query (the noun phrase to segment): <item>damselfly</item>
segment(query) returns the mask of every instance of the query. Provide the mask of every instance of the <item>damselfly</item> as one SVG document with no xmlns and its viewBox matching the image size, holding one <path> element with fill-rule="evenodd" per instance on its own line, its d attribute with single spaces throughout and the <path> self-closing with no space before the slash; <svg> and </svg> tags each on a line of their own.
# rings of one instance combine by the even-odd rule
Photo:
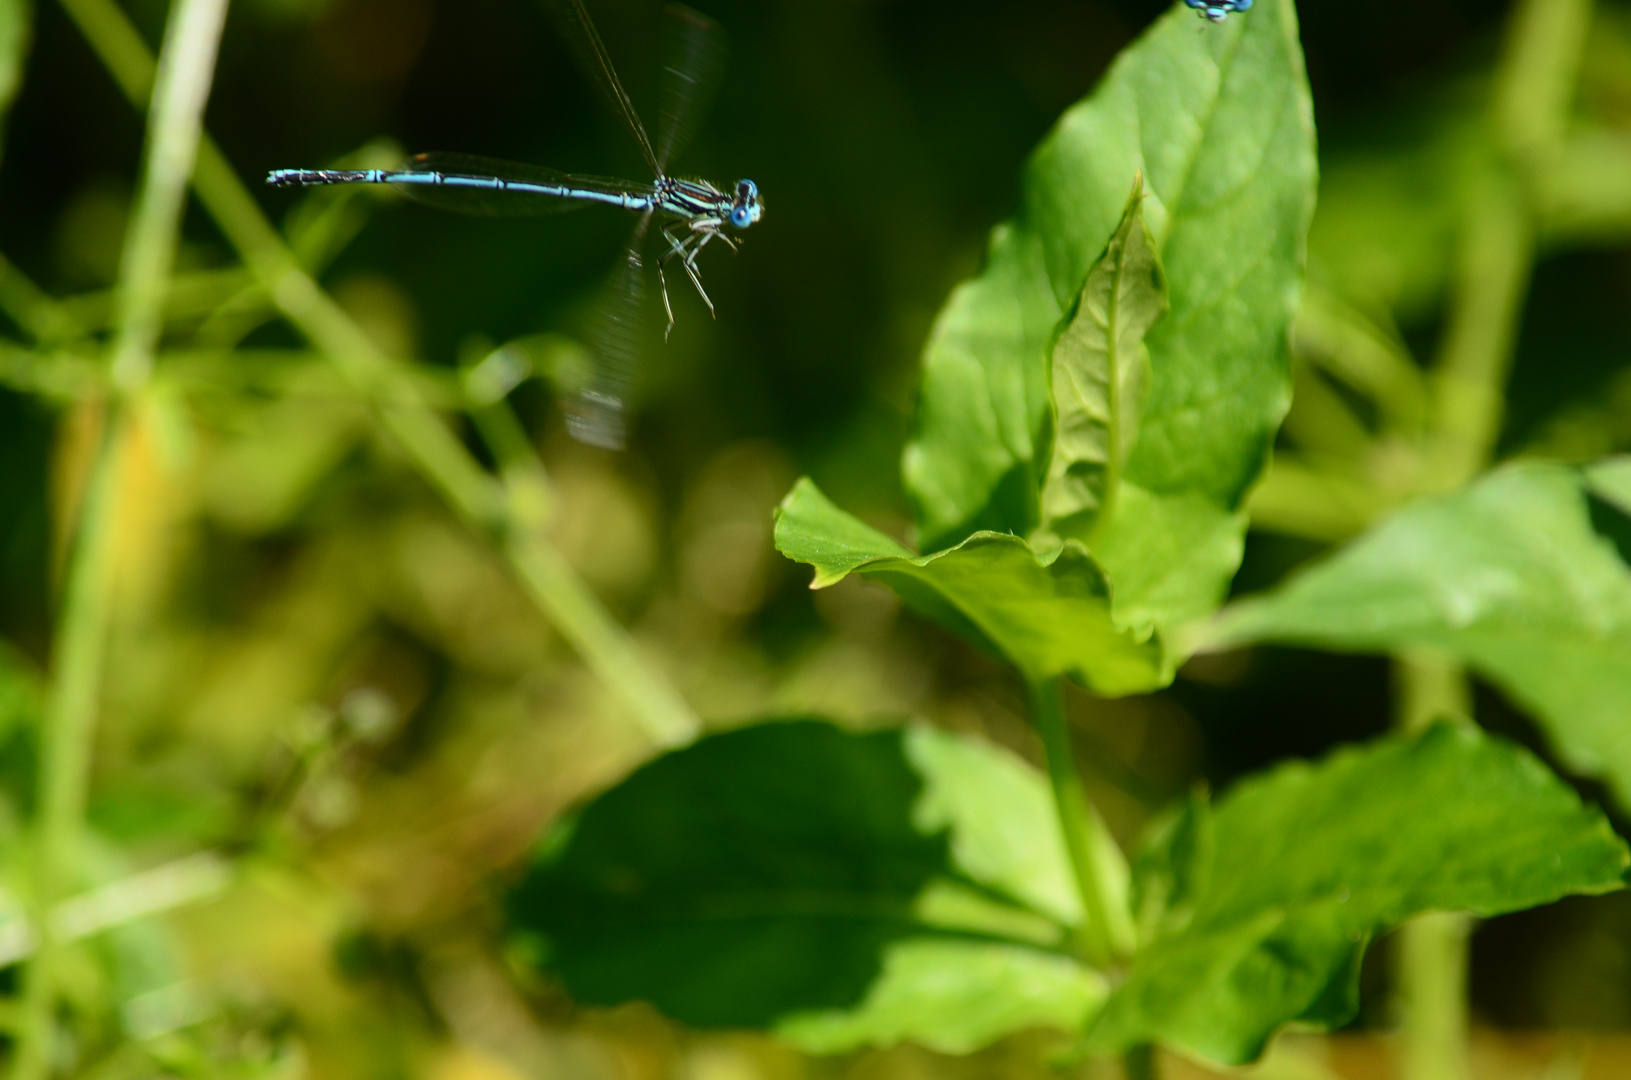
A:
<svg viewBox="0 0 1631 1080">
<path fill-rule="evenodd" d="M 1186 6 L 1197 11 L 1202 17 L 1214 22 L 1222 22 L 1232 13 L 1243 13 L 1252 7 L 1253 0 L 1184 0 Z"/>
<path fill-rule="evenodd" d="M 723 69 L 724 37 L 716 23 L 697 12 L 678 5 L 668 7 L 670 34 L 662 75 L 660 139 L 655 149 L 581 0 L 559 0 L 562 27 L 572 41 L 588 74 L 633 136 L 654 179 L 648 183 L 566 173 L 550 169 L 462 155 L 434 153 L 415 156 L 404 169 L 286 169 L 270 172 L 267 183 L 278 187 L 341 184 L 383 184 L 428 205 L 489 216 L 529 216 L 600 204 L 636 211 L 641 217 L 592 331 L 596 370 L 568 413 L 569 430 L 584 443 L 620 449 L 626 430 L 625 412 L 634 381 L 643 286 L 641 249 L 653 215 L 674 219 L 661 228 L 667 246 L 657 264 L 669 332 L 675 324 L 663 270 L 677 261 L 712 314 L 714 307 L 701 282 L 695 258 L 715 238 L 735 250 L 739 242 L 725 230 L 744 230 L 761 219 L 764 206 L 754 182 L 743 178 L 728 192 L 702 180 L 685 180 L 668 176 L 668 161 L 694 130 Z"/>
</svg>

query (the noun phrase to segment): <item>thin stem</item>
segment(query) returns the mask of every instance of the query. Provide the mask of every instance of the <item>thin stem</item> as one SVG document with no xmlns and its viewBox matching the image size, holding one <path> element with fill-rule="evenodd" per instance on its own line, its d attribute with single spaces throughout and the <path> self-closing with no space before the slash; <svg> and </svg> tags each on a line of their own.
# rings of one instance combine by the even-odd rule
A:
<svg viewBox="0 0 1631 1080">
<path fill-rule="evenodd" d="M 1426 487 L 1452 491 L 1488 467 L 1502 423 L 1507 377 L 1535 255 L 1537 167 L 1561 147 L 1592 7 L 1592 0 L 1522 0 L 1510 21 L 1494 96 L 1494 123 L 1500 149 L 1467 199 L 1460 254 L 1444 346 L 1433 374 L 1433 459 Z M 1473 920 L 1460 914 L 1433 914 L 1401 927 L 1396 979 L 1402 1022 L 1401 1071 L 1402 1080 L 1463 1080 L 1470 1076 L 1466 996 L 1467 948 Z M 1409 732 L 1441 716 L 1471 717 L 1470 695 L 1462 668 L 1444 657 L 1416 654 L 1397 658 L 1397 725 Z"/>
<path fill-rule="evenodd" d="M 626 707 L 654 743 L 669 746 L 692 738 L 701 726 L 688 704 L 654 669 L 639 660 L 634 644 L 542 536 L 511 516 L 505 490 L 484 471 L 443 421 L 423 403 L 410 379 L 306 273 L 207 134 L 200 141 L 193 185 L 198 198 L 279 310 L 363 392 L 387 403 L 376 407 L 381 425 L 404 447 L 415 466 L 470 526 L 501 538 L 504 555 L 529 596 Z M 65 8 L 128 97 L 137 99 L 152 76 L 152 59 L 122 11 L 110 0 L 61 0 Z"/>
<path fill-rule="evenodd" d="M 153 96 L 144 177 L 135 215 L 123 249 L 120 281 L 119 320 L 112 361 L 114 385 L 123 390 L 134 390 L 146 381 L 163 327 L 163 307 L 174 262 L 180 219 L 202 129 L 202 115 L 213 77 L 218 46 L 227 8 L 227 0 L 177 0 L 167 31 Z"/>
<path fill-rule="evenodd" d="M 686 704 L 655 674 L 642 679 L 628 680 L 628 673 L 650 671 L 631 638 L 605 614 L 597 599 L 575 574 L 557 549 L 531 535 L 516 535 L 506 545 L 505 554 L 529 597 L 545 612 L 594 673 L 609 686 L 617 690 L 628 706 L 643 720 L 647 736 L 658 746 L 670 747 L 684 744 L 696 735 L 697 722 Z"/>
<path fill-rule="evenodd" d="M 121 257 L 119 322 L 111 362 L 114 391 L 74 533 L 63 605 L 56 632 L 45 725 L 42 735 L 31 905 L 40 944 L 25 976 L 24 1011 L 13 1075 L 20 1080 L 38 1080 L 53 1072 L 55 1015 L 60 944 L 51 915 L 72 884 L 81 840 L 111 611 L 116 532 L 114 526 L 130 424 L 124 399 L 145 384 L 162 327 L 162 309 L 175 255 L 177 235 L 228 0 L 177 0 L 168 24 L 150 110 L 141 189 Z"/>
<path fill-rule="evenodd" d="M 1448 330 L 1437 368 L 1435 419 L 1440 449 L 1437 480 L 1446 489 L 1462 486 L 1488 464 L 1501 426 L 1506 380 L 1535 254 L 1539 170 L 1562 149 L 1582 52 L 1592 17 L 1592 0 L 1523 0 L 1511 17 L 1494 92 L 1494 123 L 1500 150 L 1468 199 Z"/>
<path fill-rule="evenodd" d="M 59 945 L 49 915 L 73 885 L 100 694 L 110 608 L 114 544 L 112 522 L 121 457 L 118 449 L 125 437 L 123 421 L 105 425 L 79 515 L 53 647 L 53 662 L 40 748 L 38 801 L 29 915 L 38 935 L 36 954 L 23 973 L 23 1012 L 13 1072 L 13 1080 L 41 1080 L 52 1072 Z"/>
<path fill-rule="evenodd" d="M 1534 228 L 1517 179 L 1504 169 L 1493 168 L 1478 184 L 1469 201 L 1459 260 L 1460 265 L 1445 343 L 1434 376 L 1435 453 L 1430 488 L 1451 491 L 1465 485 L 1487 465 L 1498 437 L 1504 409 L 1504 390 L 1534 256 Z"/>
<path fill-rule="evenodd" d="M 1416 649 L 1400 654 L 1394 664 L 1395 727 L 1407 733 L 1417 733 L 1436 721 L 1470 722 L 1473 712 L 1469 688 L 1462 665 L 1448 654 L 1429 649 Z"/>
<path fill-rule="evenodd" d="M 1250 493 L 1248 505 L 1254 529 L 1331 543 L 1345 542 L 1369 527 L 1388 507 L 1387 496 L 1373 485 L 1316 465 L 1294 452 L 1278 452 L 1260 484 Z"/>
<path fill-rule="evenodd" d="M 1469 1019 L 1466 1001 L 1467 947 L 1474 920 L 1464 913 L 1431 913 L 1405 923 L 1395 937 L 1394 977 L 1398 992 L 1397 1006 L 1401 1025 L 1400 1075 L 1406 1080 L 1469 1080 L 1471 1074 L 1467 1054 Z M 1429 650 L 1417 650 L 1396 658 L 1394 666 L 1396 725 L 1402 732 L 1419 732 L 1432 723 L 1445 720 L 1471 723 L 1471 704 L 1468 684 L 1462 666 L 1448 655 Z"/>
<path fill-rule="evenodd" d="M 29 0 L 0 0 L 0 120 L 2 122 L 22 83 L 24 65 L 32 35 L 33 11 Z"/>
<path fill-rule="evenodd" d="M 1158 1080 L 1159 1070 L 1155 1047 L 1150 1044 L 1141 1044 L 1130 1049 L 1123 1054 L 1122 1063 L 1125 1080 Z"/>
<path fill-rule="evenodd" d="M 1087 796 L 1076 762 L 1063 709 L 1062 688 L 1058 680 L 1046 680 L 1030 684 L 1033 720 L 1042 740 L 1059 821 L 1073 869 L 1085 917 L 1079 936 L 1083 957 L 1096 967 L 1106 967 L 1129 950 L 1129 931 L 1112 898 L 1117 892 L 1111 865 L 1100 855 L 1113 841 Z"/>
<path fill-rule="evenodd" d="M 1396 936 L 1395 977 L 1398 985 L 1401 1026 L 1400 1076 L 1408 1080 L 1470 1080 L 1472 1075 L 1467 1053 L 1469 1030 L 1467 994 L 1468 939 L 1475 921 L 1465 913 L 1431 913 L 1417 917 L 1404 925 Z"/>
</svg>

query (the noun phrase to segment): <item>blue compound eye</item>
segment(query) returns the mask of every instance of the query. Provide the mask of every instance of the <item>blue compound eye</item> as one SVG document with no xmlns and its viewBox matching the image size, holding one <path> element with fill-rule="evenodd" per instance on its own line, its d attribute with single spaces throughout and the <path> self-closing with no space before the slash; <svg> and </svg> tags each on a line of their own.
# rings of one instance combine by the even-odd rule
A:
<svg viewBox="0 0 1631 1080">
<path fill-rule="evenodd" d="M 745 228 L 749 226 L 751 222 L 751 216 L 747 206 L 737 206 L 730 212 L 730 221 L 732 225 L 738 228 Z"/>
</svg>

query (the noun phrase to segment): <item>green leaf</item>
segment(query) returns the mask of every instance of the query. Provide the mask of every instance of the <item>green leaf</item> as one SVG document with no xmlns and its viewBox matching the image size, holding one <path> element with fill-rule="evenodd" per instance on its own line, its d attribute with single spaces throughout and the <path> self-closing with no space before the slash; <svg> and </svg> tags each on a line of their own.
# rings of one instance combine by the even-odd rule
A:
<svg viewBox="0 0 1631 1080">
<path fill-rule="evenodd" d="M 806 477 L 795 486 L 778 509 L 775 531 L 776 546 L 786 557 L 815 566 L 814 587 L 825 587 L 854 572 L 889 586 L 920 612 L 1013 663 L 1033 682 L 1068 675 L 1094 691 L 1112 695 L 1142 692 L 1163 685 L 1172 677 L 1156 638 L 1118 627 L 1112 619 L 1110 586 L 1101 568 L 1084 546 L 1073 540 L 1039 557 L 1022 538 L 984 531 L 945 551 L 919 557 L 835 507 Z"/>
<path fill-rule="evenodd" d="M 780 1021 L 774 1030 L 784 1039 L 809 1053 L 838 1053 L 865 1046 L 886 1047 L 909 1040 L 944 1054 L 967 1054 L 1015 1031 L 1042 1026 L 1068 1030 L 1078 1028 L 1104 1003 L 1108 984 L 1065 957 L 993 943 L 915 938 L 889 946 L 881 972 L 859 1009 L 797 1014 Z"/>
<path fill-rule="evenodd" d="M 1316 177 L 1311 110 L 1291 0 L 1263 0 L 1248 18 L 1198 30 L 1188 10 L 1174 9 L 1122 55 L 1094 94 L 1065 114 L 1026 167 L 1020 213 L 994 231 L 985 271 L 953 293 L 926 347 L 919 410 L 902 469 L 926 549 L 950 546 L 979 529 L 1028 535 L 1039 522 L 1051 432 L 1046 353 L 1061 315 L 1116 231 L 1129 183 L 1142 172 L 1150 194 L 1142 207 L 1166 270 L 1172 312 L 1149 332 L 1150 382 L 1114 512 L 1092 548 L 1116 585 L 1117 621 L 1144 629 L 1202 615 L 1219 601 L 1238 562 L 1245 521 L 1237 507 L 1259 473 L 1288 400 L 1287 329 L 1297 296 Z"/>
<path fill-rule="evenodd" d="M 1609 458 L 1586 467 L 1584 473 L 1588 487 L 1593 495 L 1605 501 L 1624 515 L 1631 516 L 1631 457 Z M 1594 526 L 1600 526 L 1599 522 L 1594 518 Z M 1625 550 L 1621 547 L 1622 556 Z"/>
<path fill-rule="evenodd" d="M 1574 770 L 1607 776 L 1631 805 L 1631 739 L 1626 739 L 1627 702 L 1631 702 L 1631 574 L 1620 547 L 1631 536 L 1625 506 L 1631 506 L 1631 460 L 1621 458 L 1582 472 L 1565 466 L 1531 463 L 1499 469 L 1458 493 L 1406 507 L 1337 553 L 1268 594 L 1232 605 L 1199 632 L 1198 643 L 1209 649 L 1262 640 L 1348 651 L 1388 652 L 1417 645 L 1439 648 L 1460 658 L 1542 721 L 1563 757 Z"/>
<path fill-rule="evenodd" d="M 990 745 L 923 727 L 859 734 L 816 721 L 788 721 L 717 734 L 655 760 L 584 808 L 573 823 L 546 843 L 509 905 L 514 929 L 539 941 L 544 962 L 580 1003 L 609 1006 L 640 998 L 693 1026 L 773 1029 L 806 1048 L 823 1052 L 909 1040 L 960 1053 L 1011 1032 L 1034 1026 L 1080 1028 L 1107 994 L 1105 980 L 1062 950 L 1083 919 L 1045 780 L 1034 769 Z"/>
<path fill-rule="evenodd" d="M 1137 434 L 1139 411 L 1148 385 L 1149 361 L 1143 336 L 1167 308 L 1164 276 L 1141 211 L 1143 192 L 1141 176 L 1136 181 L 1121 223 L 1100 260 L 1091 271 L 1052 348 L 1050 377 L 1055 416 L 1052 453 L 1041 498 L 1044 529 L 1057 538 L 1070 537 L 1089 544 L 1095 521 L 1110 514 L 1125 462 Z"/>
<path fill-rule="evenodd" d="M 1133 867 L 1132 889 L 1129 905 L 1138 922 L 1138 934 L 1144 941 L 1186 926 L 1207 889 L 1215 846 L 1209 802 L 1199 793 L 1194 793 L 1177 811 L 1154 825 Z"/>
<path fill-rule="evenodd" d="M 1141 893 L 1160 892 L 1167 881 L 1205 882 L 1186 919 L 1164 922 L 1141 950 L 1088 1037 L 1091 1049 L 1107 1052 L 1155 1040 L 1233 1065 L 1253 1060 L 1279 1025 L 1297 1020 L 1328 1027 L 1351 1019 L 1357 998 L 1357 971 L 1364 944 L 1373 934 L 1425 910 L 1465 910 L 1490 915 L 1532 907 L 1572 893 L 1600 893 L 1620 888 L 1628 851 L 1604 818 L 1525 750 L 1470 726 L 1438 725 L 1415 737 L 1396 737 L 1340 752 L 1316 764 L 1294 763 L 1240 784 L 1211 814 L 1210 843 L 1171 842 L 1194 827 L 1168 827 L 1137 863 Z"/>
<path fill-rule="evenodd" d="M 813 566 L 816 574 L 811 587 L 819 589 L 835 584 L 859 567 L 881 559 L 914 557 L 913 552 L 892 538 L 841 510 L 828 499 L 809 478 L 800 479 L 776 510 L 775 545 L 787 558 Z"/>
</svg>

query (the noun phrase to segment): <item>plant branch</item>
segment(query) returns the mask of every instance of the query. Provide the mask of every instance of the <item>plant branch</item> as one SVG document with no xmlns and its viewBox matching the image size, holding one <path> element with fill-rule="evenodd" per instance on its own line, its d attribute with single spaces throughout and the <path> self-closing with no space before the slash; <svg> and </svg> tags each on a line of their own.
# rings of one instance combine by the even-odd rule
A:
<svg viewBox="0 0 1631 1080">
<path fill-rule="evenodd" d="M 1583 45 L 1592 15 L 1592 0 L 1523 0 L 1511 18 L 1494 92 L 1494 122 L 1499 149 L 1468 199 L 1447 334 L 1436 370 L 1435 425 L 1439 439 L 1435 486 L 1442 490 L 1458 489 L 1488 465 L 1501 427 L 1506 381 L 1534 259 L 1543 163 L 1562 150 Z"/>
<path fill-rule="evenodd" d="M 505 491 L 478 463 L 438 416 L 420 401 L 400 369 L 309 276 L 261 211 L 216 145 L 206 136 L 201 140 L 193 185 L 200 200 L 277 308 L 360 389 L 390 403 L 377 406 L 380 424 L 402 445 L 419 471 L 470 526 L 499 539 L 503 553 L 528 595 L 579 653 L 585 663 L 626 706 L 649 738 L 658 745 L 675 745 L 692 739 L 701 725 L 687 703 L 656 671 L 642 660 L 626 631 L 617 624 L 541 535 L 511 515 Z M 61 0 L 127 96 L 138 97 L 153 65 L 139 36 L 112 0 Z"/>
<path fill-rule="evenodd" d="M 1061 682 L 1055 679 L 1031 683 L 1032 718 L 1042 740 L 1056 809 L 1084 912 L 1084 923 L 1078 938 L 1084 960 L 1103 969 L 1130 950 L 1130 927 L 1124 912 L 1117 911 L 1117 890 L 1112 867 L 1103 855 L 1114 843 L 1087 796 L 1075 758 L 1064 713 Z"/>
<path fill-rule="evenodd" d="M 1254 529 L 1331 543 L 1345 542 L 1365 530 L 1390 507 L 1387 499 L 1374 485 L 1317 466 L 1292 453 L 1278 453 L 1249 497 L 1248 507 Z"/>
<path fill-rule="evenodd" d="M 13 1080 L 40 1080 L 53 1072 L 55 1011 L 60 947 L 48 916 L 73 886 L 99 702 L 110 608 L 114 546 L 112 523 L 125 425 L 116 419 L 103 428 L 78 517 L 52 648 L 52 668 L 40 741 L 38 779 L 40 793 L 36 814 L 29 908 L 31 921 L 39 930 L 35 956 L 25 969 L 22 986 L 23 1012 L 14 1059 Z"/>
<path fill-rule="evenodd" d="M 1467 997 L 1468 938 L 1475 922 L 1465 913 L 1431 913 L 1406 922 L 1395 936 L 1394 977 L 1398 992 L 1396 1004 L 1401 1025 L 1399 1074 L 1406 1080 L 1471 1080 L 1471 1070 L 1467 1055 L 1469 1028 Z M 1405 732 L 1418 732 L 1431 723 L 1447 719 L 1470 724 L 1472 710 L 1467 680 L 1462 666 L 1447 655 L 1429 650 L 1417 650 L 1394 660 L 1396 727 Z"/>
<path fill-rule="evenodd" d="M 1539 165 L 1562 148 L 1583 45 L 1592 12 L 1591 0 L 1522 0 L 1511 17 L 1494 92 L 1494 123 L 1499 149 L 1468 198 L 1445 342 L 1434 373 L 1433 432 L 1430 489 L 1454 490 L 1488 467 L 1501 429 L 1508 372 L 1535 256 L 1540 204 Z M 1411 921 L 1400 930 L 1396 975 L 1402 1013 L 1402 1077 L 1406 1080 L 1465 1080 L 1470 1074 L 1466 996 L 1467 942 L 1473 921 L 1466 915 L 1438 914 Z M 1464 673 L 1452 660 L 1420 655 L 1399 657 L 1398 724 L 1409 730 L 1443 714 L 1470 716 L 1470 698 Z"/>
<path fill-rule="evenodd" d="M 50 916 L 71 886 L 80 847 L 111 609 L 116 532 L 114 526 L 130 425 L 125 401 L 145 385 L 162 328 L 163 304 L 175 256 L 180 219 L 227 8 L 227 0 L 176 0 L 170 16 L 150 109 L 141 186 L 122 254 L 118 326 L 110 362 L 114 389 L 74 534 L 64 597 L 53 648 L 53 666 L 41 743 L 31 905 L 39 938 L 37 952 L 26 972 L 23 1023 L 19 1033 L 14 1076 L 19 1080 L 38 1080 L 53 1072 L 59 943 Z"/>
<path fill-rule="evenodd" d="M 1141 1044 L 1130 1049 L 1123 1054 L 1122 1061 L 1124 1080 L 1158 1080 L 1159 1074 L 1156 1049 L 1152 1044 Z"/>
</svg>

